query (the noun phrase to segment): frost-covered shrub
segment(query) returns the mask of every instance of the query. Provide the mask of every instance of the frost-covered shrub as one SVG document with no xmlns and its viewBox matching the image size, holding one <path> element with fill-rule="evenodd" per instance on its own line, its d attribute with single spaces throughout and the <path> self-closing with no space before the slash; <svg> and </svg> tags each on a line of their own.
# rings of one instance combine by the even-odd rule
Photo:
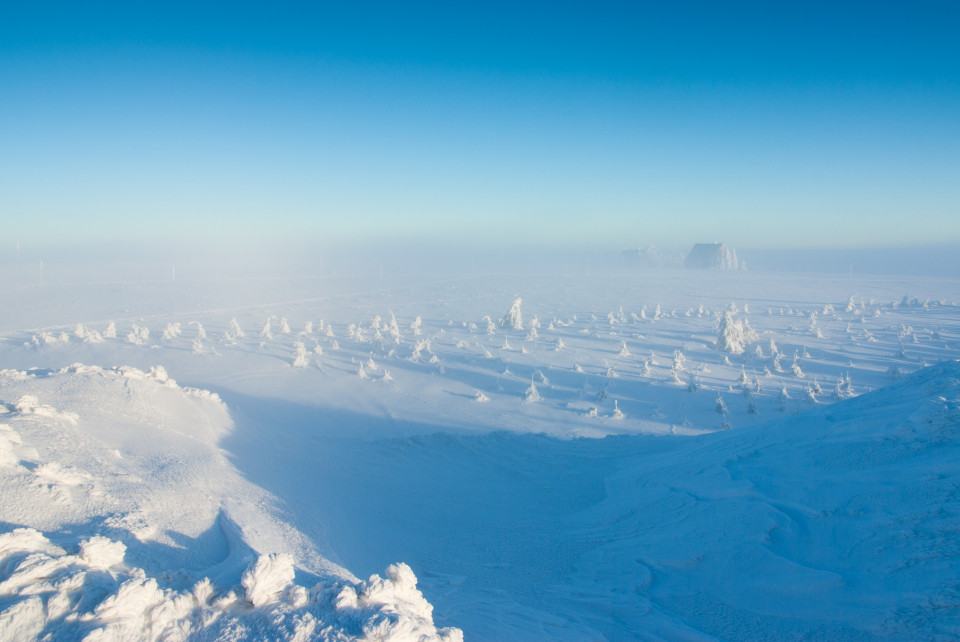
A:
<svg viewBox="0 0 960 642">
<path fill-rule="evenodd" d="M 833 395 L 836 399 L 841 400 L 853 397 L 855 393 L 853 389 L 849 375 L 845 375 L 837 378 L 837 379 Z"/>
<path fill-rule="evenodd" d="M 414 335 L 419 336 L 422 334 L 421 325 L 422 327 L 422 318 L 418 315 L 410 326 L 411 331 L 412 330 Z"/>
<path fill-rule="evenodd" d="M 387 326 L 387 333 L 389 337 L 393 340 L 395 344 L 399 344 L 400 338 L 400 332 L 397 320 L 393 312 L 390 312 L 390 320 Z"/>
<path fill-rule="evenodd" d="M 617 400 L 614 400 L 614 410 L 612 414 L 612 419 L 617 420 L 622 420 L 625 416 L 623 412 L 619 409 Z"/>
<path fill-rule="evenodd" d="M 787 403 L 790 398 L 787 390 L 785 386 L 782 386 L 780 391 L 778 395 L 778 406 L 780 411 L 785 411 L 787 408 Z"/>
<path fill-rule="evenodd" d="M 795 360 L 791 366 L 791 370 L 794 376 L 801 378 L 805 376 L 797 360 Z"/>
<path fill-rule="evenodd" d="M 537 390 L 535 383 L 531 381 L 530 385 L 525 392 L 525 396 L 524 398 L 525 402 L 532 403 L 541 401 L 542 399 Z"/>
<path fill-rule="evenodd" d="M 620 350 L 618 354 L 619 357 L 627 357 L 631 355 L 628 349 L 627 345 L 625 341 L 621 341 L 621 345 Z"/>
<path fill-rule="evenodd" d="M 426 351 L 427 353 L 431 353 L 430 339 L 425 339 L 417 340 L 409 360 L 415 361 L 421 359 L 422 352 Z"/>
<path fill-rule="evenodd" d="M 305 346 L 302 341 L 297 341 L 294 345 L 295 350 L 294 354 L 293 367 L 303 368 L 309 365 L 308 353 Z"/>
<path fill-rule="evenodd" d="M 720 413 L 725 415 L 728 411 L 727 406 L 722 398 L 719 393 L 715 401 L 715 408 L 716 412 Z"/>
<path fill-rule="evenodd" d="M 280 330 L 280 334 L 288 335 L 292 333 L 291 329 L 288 322 L 287 318 L 284 317 L 279 320 Z"/>
<path fill-rule="evenodd" d="M 673 370 L 676 372 L 680 372 L 685 370 L 684 364 L 687 359 L 680 349 L 675 350 L 673 357 Z"/>
<path fill-rule="evenodd" d="M 178 322 L 172 322 L 168 323 L 163 332 L 163 340 L 171 340 L 176 338 L 180 336 L 181 332 L 181 324 Z"/>
<path fill-rule="evenodd" d="M 203 326 L 199 321 L 193 321 L 188 324 L 196 327 L 196 333 L 195 338 L 198 340 L 203 340 L 207 338 L 207 334 Z"/>
<path fill-rule="evenodd" d="M 236 318 L 231 318 L 229 322 L 229 331 L 231 335 L 235 338 L 241 338 L 245 337 L 245 334 L 241 328 Z"/>
<path fill-rule="evenodd" d="M 132 323 L 132 327 L 126 338 L 128 342 L 138 345 L 144 345 L 149 339 L 149 329 L 146 327 L 142 327 Z"/>
<path fill-rule="evenodd" d="M 273 338 L 272 331 L 272 323 L 273 315 L 271 315 L 266 318 L 265 324 L 260 334 L 261 338 L 266 340 L 270 340 Z"/>
</svg>

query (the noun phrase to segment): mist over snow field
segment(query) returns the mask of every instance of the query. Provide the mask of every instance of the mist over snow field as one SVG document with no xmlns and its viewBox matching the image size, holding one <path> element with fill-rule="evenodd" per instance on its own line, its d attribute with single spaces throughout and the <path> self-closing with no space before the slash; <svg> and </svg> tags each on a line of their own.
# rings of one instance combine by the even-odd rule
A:
<svg viewBox="0 0 960 642">
<path fill-rule="evenodd" d="M 42 284 L 3 279 L 0 324 L 0 639 L 477 639 L 481 640 L 708 639 L 949 639 L 960 636 L 960 285 L 958 279 L 671 271 L 421 276 L 136 279 L 100 270 L 96 278 L 52 271 Z"/>
</svg>

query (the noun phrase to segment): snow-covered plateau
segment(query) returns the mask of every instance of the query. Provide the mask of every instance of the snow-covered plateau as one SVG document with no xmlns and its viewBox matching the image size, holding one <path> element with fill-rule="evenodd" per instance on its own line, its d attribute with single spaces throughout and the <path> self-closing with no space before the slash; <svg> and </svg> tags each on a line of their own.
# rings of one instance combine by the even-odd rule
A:
<svg viewBox="0 0 960 642">
<path fill-rule="evenodd" d="M 0 279 L 4 313 L 0 318 L 0 640 L 241 640 L 956 639 L 960 627 L 960 280 L 941 278 L 658 271 L 510 275 L 245 278 L 91 279 L 49 272 L 43 284 Z"/>
</svg>

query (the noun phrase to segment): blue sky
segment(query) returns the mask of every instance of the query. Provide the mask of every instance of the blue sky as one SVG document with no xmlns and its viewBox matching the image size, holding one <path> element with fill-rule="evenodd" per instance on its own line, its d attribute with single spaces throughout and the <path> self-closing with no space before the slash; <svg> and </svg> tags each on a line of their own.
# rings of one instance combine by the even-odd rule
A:
<svg viewBox="0 0 960 642">
<path fill-rule="evenodd" d="M 718 239 L 739 247 L 858 247 L 960 242 L 960 5 L 922 2 L 418 3 L 167 3 L 28 3 L 0 8 L 0 211 L 7 233 L 24 243 L 193 239 L 316 239 L 318 243 L 389 239 L 505 244 L 583 244 L 595 247 L 681 246 Z"/>
</svg>

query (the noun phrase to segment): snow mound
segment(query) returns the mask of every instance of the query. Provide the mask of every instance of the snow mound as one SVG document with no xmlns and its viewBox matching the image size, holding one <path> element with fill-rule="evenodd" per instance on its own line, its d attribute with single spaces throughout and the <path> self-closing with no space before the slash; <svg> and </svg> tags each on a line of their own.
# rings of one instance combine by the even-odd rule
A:
<svg viewBox="0 0 960 642">
<path fill-rule="evenodd" d="M 276 599 L 282 591 L 292 584 L 295 576 L 293 560 L 289 554 L 274 554 L 260 557 L 253 566 L 246 571 L 242 578 L 242 584 L 245 590 L 246 599 L 255 606 L 262 606 Z"/>
<path fill-rule="evenodd" d="M 374 574 L 367 582 L 339 582 L 309 589 L 294 584 L 293 559 L 288 555 L 264 555 L 255 560 L 243 575 L 242 583 L 247 600 L 238 600 L 238 587 L 218 588 L 206 577 L 185 591 L 163 587 L 163 580 L 149 576 L 140 568 L 123 566 L 124 545 L 99 535 L 79 543 L 79 554 L 69 554 L 35 529 L 21 528 L 0 535 L 0 641 L 46 638 L 81 639 L 92 641 L 216 639 L 338 640 L 361 639 L 429 642 L 463 640 L 458 629 L 437 629 L 432 623 L 432 609 L 416 588 L 416 577 L 406 564 L 388 567 L 386 580 Z"/>
</svg>

